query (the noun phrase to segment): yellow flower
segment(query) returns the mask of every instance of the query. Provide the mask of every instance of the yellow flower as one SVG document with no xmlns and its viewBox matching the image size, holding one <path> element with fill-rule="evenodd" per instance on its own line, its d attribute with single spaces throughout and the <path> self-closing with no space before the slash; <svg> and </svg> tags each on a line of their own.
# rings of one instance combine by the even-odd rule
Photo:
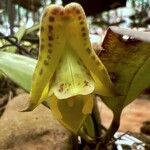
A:
<svg viewBox="0 0 150 150">
<path fill-rule="evenodd" d="M 44 12 L 41 20 L 40 29 L 40 51 L 38 61 L 33 77 L 32 85 L 32 89 L 30 95 L 30 103 L 27 110 L 32 110 L 39 104 L 43 101 L 47 101 L 49 105 L 52 112 L 61 123 L 67 128 L 73 132 L 77 133 L 82 125 L 87 115 L 92 112 L 93 104 L 93 94 L 97 94 L 101 95 L 110 96 L 113 94 L 112 89 L 112 84 L 106 69 L 95 53 L 91 46 L 89 38 L 89 34 L 86 21 L 86 17 L 82 8 L 79 4 L 75 3 L 71 3 L 64 7 L 55 5 L 51 5 L 46 8 Z"/>
</svg>

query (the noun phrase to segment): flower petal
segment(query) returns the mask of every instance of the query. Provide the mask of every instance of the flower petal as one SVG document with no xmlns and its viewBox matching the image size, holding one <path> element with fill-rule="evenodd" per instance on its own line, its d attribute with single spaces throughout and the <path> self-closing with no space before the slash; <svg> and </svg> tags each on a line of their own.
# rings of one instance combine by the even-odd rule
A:
<svg viewBox="0 0 150 150">
<path fill-rule="evenodd" d="M 82 60 L 85 66 L 96 76 L 100 83 L 102 83 L 105 88 L 109 93 L 109 95 L 114 95 L 113 90 L 113 86 L 107 71 L 105 67 L 100 60 L 93 49 L 92 49 L 89 37 L 89 32 L 87 26 L 86 17 L 84 11 L 80 5 L 76 3 L 70 3 L 72 4 L 68 4 L 65 8 L 65 13 L 69 12 L 68 13 L 69 15 L 72 19 L 67 25 L 68 31 L 71 31 L 66 33 L 67 40 L 69 41 L 73 49 Z M 98 92 L 102 94 L 100 95 L 104 95 L 106 94 L 102 92 L 104 91 L 100 91 Z"/>
<path fill-rule="evenodd" d="M 59 99 L 64 99 L 77 95 L 87 95 L 93 92 L 95 87 L 94 86 L 94 82 L 91 77 L 90 74 L 78 57 L 76 55 L 69 46 L 66 46 L 65 49 L 65 53 L 57 69 L 55 76 L 55 81 L 52 88 L 53 88 L 55 96 Z"/>
<path fill-rule="evenodd" d="M 66 38 L 64 38 L 64 32 L 63 27 L 64 29 L 64 24 L 61 19 L 64 8 L 61 6 L 54 5 L 50 5 L 50 6 L 46 8 L 41 20 L 40 31 L 40 51 L 36 68 L 34 72 L 32 84 L 32 87 L 30 95 L 30 103 L 27 109 L 27 110 L 31 110 L 35 108 L 36 107 L 45 87 L 49 81 L 52 77 L 54 73 L 59 62 L 61 56 L 62 56 L 64 49 Z"/>
<path fill-rule="evenodd" d="M 110 92 L 110 91 L 107 87 L 103 85 L 101 81 L 96 77 L 98 76 L 94 76 L 96 75 L 91 72 L 91 74 L 95 82 L 95 86 L 94 93 L 100 95 L 106 96 L 110 96 L 111 97 L 112 96 L 112 92 Z"/>
<path fill-rule="evenodd" d="M 65 127 L 71 131 L 76 134 L 79 130 L 88 114 L 92 112 L 93 104 L 93 100 L 91 95 L 81 96 L 77 96 L 66 99 L 62 101 L 58 100 L 54 95 L 52 96 L 51 96 L 49 100 L 50 106 L 52 112 L 55 116 Z"/>
</svg>

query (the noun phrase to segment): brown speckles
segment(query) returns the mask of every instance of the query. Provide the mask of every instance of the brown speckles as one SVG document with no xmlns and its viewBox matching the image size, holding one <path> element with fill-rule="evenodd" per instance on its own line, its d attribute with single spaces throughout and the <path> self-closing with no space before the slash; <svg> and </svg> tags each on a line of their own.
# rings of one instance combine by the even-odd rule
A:
<svg viewBox="0 0 150 150">
<path fill-rule="evenodd" d="M 77 13 L 75 14 L 80 14 L 80 10 L 76 8 L 75 12 Z"/>
<path fill-rule="evenodd" d="M 91 75 L 89 71 L 87 69 L 86 72 L 89 77 L 91 77 Z"/>
<path fill-rule="evenodd" d="M 82 16 L 79 16 L 78 19 L 81 20 L 82 18 Z"/>
<path fill-rule="evenodd" d="M 86 35 L 86 33 L 84 31 L 82 34 L 82 37 L 85 37 Z"/>
<path fill-rule="evenodd" d="M 45 66 L 49 65 L 49 64 L 48 60 L 44 60 L 44 65 L 47 65 Z"/>
<path fill-rule="evenodd" d="M 49 32 L 52 32 L 53 28 L 53 26 L 49 25 L 48 28 Z"/>
<path fill-rule="evenodd" d="M 66 16 L 67 15 L 68 15 L 72 13 L 72 10 L 68 9 L 65 11 Z"/>
<path fill-rule="evenodd" d="M 76 11 L 76 6 L 72 6 L 71 9 L 71 11 Z"/>
<path fill-rule="evenodd" d="M 51 13 L 54 15 L 57 15 L 59 13 L 60 9 L 58 8 L 54 8 Z"/>
<path fill-rule="evenodd" d="M 85 31 L 85 27 L 82 27 L 81 30 L 82 32 Z"/>
<path fill-rule="evenodd" d="M 60 15 L 63 16 L 64 16 L 64 11 L 60 11 Z"/>
<path fill-rule="evenodd" d="M 49 35 L 48 38 L 51 42 L 53 40 L 53 36 L 51 35 Z"/>
<path fill-rule="evenodd" d="M 73 7 L 72 5 L 71 11 L 77 14 L 80 14 L 81 12 L 80 8 L 79 7 L 74 5 Z"/>
<path fill-rule="evenodd" d="M 47 59 L 51 59 L 52 58 L 48 55 L 47 54 Z"/>
<path fill-rule="evenodd" d="M 84 24 L 84 21 L 80 21 L 80 25 Z"/>
<path fill-rule="evenodd" d="M 90 48 L 86 48 L 86 51 L 90 54 L 91 53 L 91 49 Z"/>
<path fill-rule="evenodd" d="M 84 86 L 88 86 L 89 84 L 89 82 L 88 81 L 84 80 Z"/>
<path fill-rule="evenodd" d="M 48 47 L 52 47 L 52 44 L 50 43 L 48 43 Z"/>
<path fill-rule="evenodd" d="M 86 36 L 84 37 L 83 38 L 83 42 L 87 45 L 86 43 L 88 42 L 88 37 Z"/>
<path fill-rule="evenodd" d="M 39 75 L 42 75 L 43 74 L 43 70 L 42 67 L 39 71 Z"/>
<path fill-rule="evenodd" d="M 52 53 L 52 49 L 48 49 L 48 53 L 51 54 Z"/>
<path fill-rule="evenodd" d="M 50 16 L 49 19 L 50 22 L 54 22 L 55 20 L 56 19 L 52 16 Z"/>
<path fill-rule="evenodd" d="M 54 8 L 52 11 L 52 12 L 53 15 L 57 15 L 59 13 L 60 9 L 58 8 Z"/>
<path fill-rule="evenodd" d="M 53 8 L 53 10 L 51 10 L 51 13 L 54 15 L 63 15 L 64 13 L 62 6 L 58 6 L 58 7 Z"/>
<path fill-rule="evenodd" d="M 57 91 L 62 92 L 63 92 L 64 88 L 64 84 L 62 83 L 61 85 L 60 83 L 59 90 Z"/>
</svg>

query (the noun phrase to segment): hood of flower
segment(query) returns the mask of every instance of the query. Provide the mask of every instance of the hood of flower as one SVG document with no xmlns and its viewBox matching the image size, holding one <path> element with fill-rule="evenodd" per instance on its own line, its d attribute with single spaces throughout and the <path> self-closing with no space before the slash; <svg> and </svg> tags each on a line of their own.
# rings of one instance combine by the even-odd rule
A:
<svg viewBox="0 0 150 150">
<path fill-rule="evenodd" d="M 69 45 L 70 44 L 66 44 L 64 54 L 59 63 L 57 67 L 56 71 L 54 75 L 53 82 L 51 89 L 55 95 L 58 99 L 65 99 L 73 96 L 80 95 L 87 95 L 93 92 L 95 87 L 94 81 L 91 76 L 89 71 L 88 70 L 84 65 L 78 56 L 77 56 Z M 51 94 L 53 93 L 51 92 L 50 92 Z"/>
</svg>

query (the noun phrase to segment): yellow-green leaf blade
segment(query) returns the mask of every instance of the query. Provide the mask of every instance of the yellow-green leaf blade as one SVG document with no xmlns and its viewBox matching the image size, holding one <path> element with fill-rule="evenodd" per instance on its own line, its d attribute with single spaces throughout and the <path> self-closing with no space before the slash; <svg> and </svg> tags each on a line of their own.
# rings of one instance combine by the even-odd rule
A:
<svg viewBox="0 0 150 150">
<path fill-rule="evenodd" d="M 31 89 L 31 83 L 32 77 L 35 67 L 37 63 L 37 60 L 20 55 L 16 54 L 9 53 L 5 52 L 0 52 L 0 70 L 12 80 L 23 88 L 29 92 Z"/>
<path fill-rule="evenodd" d="M 145 89 L 149 87 L 150 87 L 150 56 L 141 66 L 137 72 L 133 80 L 132 81 L 131 85 L 130 85 L 128 93 L 126 97 L 126 103 L 123 105 L 126 105 L 132 101 L 134 99 Z"/>
</svg>

